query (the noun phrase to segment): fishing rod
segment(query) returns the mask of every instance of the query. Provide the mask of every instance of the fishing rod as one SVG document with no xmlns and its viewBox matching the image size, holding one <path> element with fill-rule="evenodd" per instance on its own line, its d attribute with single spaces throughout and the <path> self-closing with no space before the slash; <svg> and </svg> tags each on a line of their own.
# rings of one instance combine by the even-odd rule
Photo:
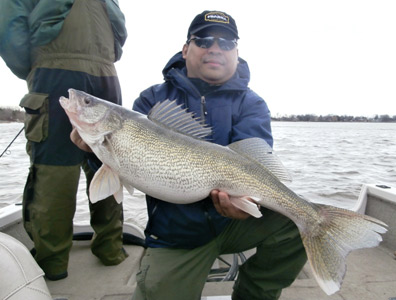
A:
<svg viewBox="0 0 396 300">
<path fill-rule="evenodd" d="M 17 134 L 10 143 L 1 154 L 0 157 L 1 158 L 4 154 L 5 153 L 6 153 L 8 149 L 20 134 L 24 129 L 24 126 Z"/>
</svg>

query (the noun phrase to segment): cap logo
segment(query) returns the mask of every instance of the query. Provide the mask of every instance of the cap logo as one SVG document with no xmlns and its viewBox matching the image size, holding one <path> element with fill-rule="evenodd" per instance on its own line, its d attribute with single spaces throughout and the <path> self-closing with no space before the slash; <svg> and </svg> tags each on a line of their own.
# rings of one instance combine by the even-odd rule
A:
<svg viewBox="0 0 396 300">
<path fill-rule="evenodd" d="M 220 23 L 229 24 L 229 17 L 226 15 L 222 13 L 216 12 L 211 12 L 205 15 L 205 21 L 212 22 L 216 22 Z"/>
</svg>

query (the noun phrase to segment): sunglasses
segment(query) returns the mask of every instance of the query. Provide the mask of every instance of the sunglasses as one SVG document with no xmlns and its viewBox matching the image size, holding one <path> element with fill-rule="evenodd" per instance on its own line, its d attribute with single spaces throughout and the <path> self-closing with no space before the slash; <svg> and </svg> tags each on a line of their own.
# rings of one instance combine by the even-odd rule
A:
<svg viewBox="0 0 396 300">
<path fill-rule="evenodd" d="M 204 49 L 207 49 L 213 46 L 213 45 L 216 40 L 221 50 L 229 51 L 233 49 L 237 46 L 237 41 L 236 39 L 230 40 L 222 38 L 218 38 L 210 36 L 202 38 L 198 37 L 194 37 L 190 38 L 187 42 L 189 45 L 191 41 L 194 41 L 196 45 L 197 46 Z"/>
</svg>

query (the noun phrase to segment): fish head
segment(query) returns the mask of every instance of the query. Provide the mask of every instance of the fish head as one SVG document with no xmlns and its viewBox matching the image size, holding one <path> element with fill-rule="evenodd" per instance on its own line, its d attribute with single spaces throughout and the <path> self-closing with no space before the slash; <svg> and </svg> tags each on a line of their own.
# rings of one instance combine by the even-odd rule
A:
<svg viewBox="0 0 396 300">
<path fill-rule="evenodd" d="M 82 91 L 73 89 L 69 89 L 69 98 L 64 97 L 60 97 L 60 104 L 65 111 L 71 123 L 78 131 L 80 135 L 87 144 L 92 147 L 95 142 L 103 140 L 104 136 L 109 134 L 122 127 L 122 119 L 119 115 L 118 110 L 120 106 L 96 97 Z"/>
</svg>

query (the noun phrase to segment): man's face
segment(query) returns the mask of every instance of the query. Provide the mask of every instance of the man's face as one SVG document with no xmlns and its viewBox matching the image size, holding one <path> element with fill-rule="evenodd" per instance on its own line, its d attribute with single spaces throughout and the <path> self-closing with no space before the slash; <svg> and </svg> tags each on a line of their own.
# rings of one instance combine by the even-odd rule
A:
<svg viewBox="0 0 396 300">
<path fill-rule="evenodd" d="M 202 48 L 198 46 L 199 42 L 192 39 L 189 44 L 185 44 L 182 51 L 183 57 L 186 61 L 187 71 L 187 76 L 190 78 L 198 78 L 210 84 L 223 84 L 233 76 L 236 70 L 238 62 L 238 51 L 236 46 L 230 50 L 224 50 L 219 47 L 219 42 L 216 38 L 215 41 L 209 48 Z M 206 37 L 222 38 L 230 40 L 234 39 L 224 32 L 216 30 L 211 30 L 204 33 L 200 33 L 196 35 L 192 35 L 192 38 L 197 37 L 203 38 Z"/>
</svg>

